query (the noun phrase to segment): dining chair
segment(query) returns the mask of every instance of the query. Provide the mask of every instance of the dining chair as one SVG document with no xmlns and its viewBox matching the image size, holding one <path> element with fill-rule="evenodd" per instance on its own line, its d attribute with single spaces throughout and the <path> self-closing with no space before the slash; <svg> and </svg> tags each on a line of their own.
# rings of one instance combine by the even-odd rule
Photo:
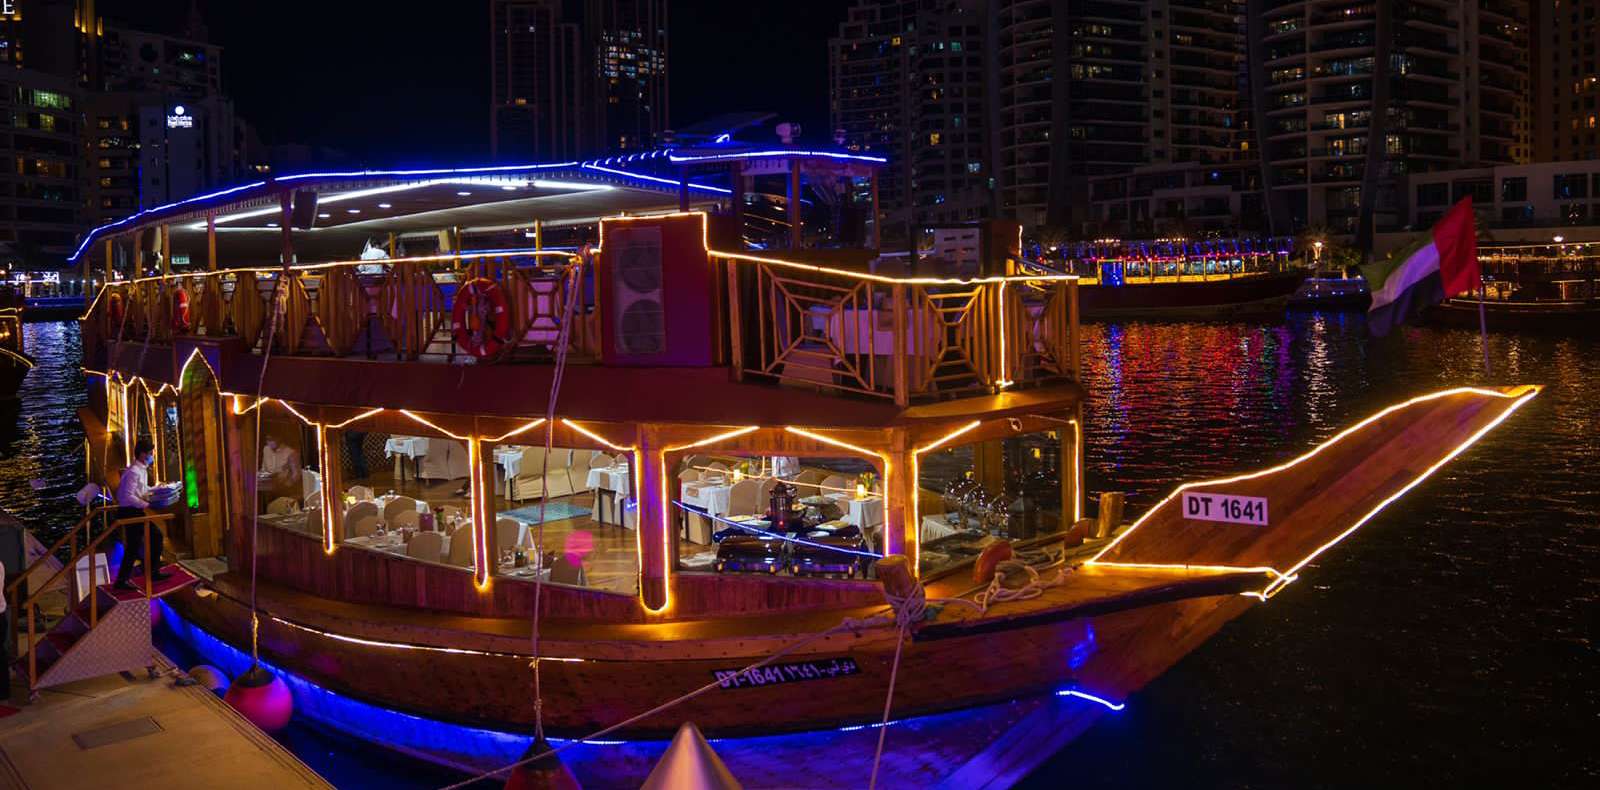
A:
<svg viewBox="0 0 1600 790">
<path fill-rule="evenodd" d="M 457 528 L 451 533 L 448 558 L 448 564 L 464 567 L 474 567 L 473 526 L 468 524 Z"/>
<path fill-rule="evenodd" d="M 379 518 L 375 512 L 352 519 L 347 519 L 345 523 L 348 536 L 352 538 L 370 536 L 375 534 Z"/>
<path fill-rule="evenodd" d="M 406 546 L 406 553 L 408 557 L 431 562 L 438 562 L 442 559 L 443 551 L 443 536 L 436 532 L 419 532 L 411 537 L 410 541 Z"/>
<path fill-rule="evenodd" d="M 526 543 L 524 536 L 528 534 L 528 529 L 522 522 L 506 517 L 501 517 L 496 520 L 495 529 L 495 549 L 497 554 L 502 551 L 513 549 L 520 543 Z"/>
<path fill-rule="evenodd" d="M 268 503 L 265 512 L 268 515 L 286 515 L 296 511 L 297 502 L 293 498 L 287 497 L 279 497 Z"/>
<path fill-rule="evenodd" d="M 747 478 L 733 485 L 729 493 L 728 516 L 759 514 L 765 510 L 760 504 L 760 481 Z"/>
<path fill-rule="evenodd" d="M 375 497 L 373 489 L 367 486 L 361 485 L 355 485 L 347 489 L 346 496 L 354 499 L 358 501 L 372 501 Z"/>
<path fill-rule="evenodd" d="M 404 496 L 396 496 L 383 507 L 383 521 L 393 523 L 398 513 L 409 510 L 414 513 L 417 511 L 417 500 Z"/>
<path fill-rule="evenodd" d="M 390 530 L 395 530 L 407 528 L 416 528 L 419 526 L 420 514 L 414 509 L 410 510 L 401 510 L 396 512 L 391 516 L 386 516 L 385 521 Z"/>
<path fill-rule="evenodd" d="M 846 477 L 839 475 L 829 475 L 819 482 L 822 487 L 817 493 L 824 494 L 828 494 L 848 492 L 853 492 L 854 488 L 849 483 Z"/>
</svg>

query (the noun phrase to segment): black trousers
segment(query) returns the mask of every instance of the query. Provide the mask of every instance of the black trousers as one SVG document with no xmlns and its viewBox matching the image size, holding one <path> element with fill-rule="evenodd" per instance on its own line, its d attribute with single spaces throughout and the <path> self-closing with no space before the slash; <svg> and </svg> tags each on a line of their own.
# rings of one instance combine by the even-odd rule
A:
<svg viewBox="0 0 1600 790">
<path fill-rule="evenodd" d="M 116 581 L 120 584 L 129 580 L 136 562 L 143 563 L 146 557 L 144 541 L 145 524 L 132 524 L 123 526 L 124 553 L 118 572 Z M 153 574 L 159 569 L 164 543 L 164 537 L 158 525 L 149 524 L 150 535 L 149 558 L 152 563 L 151 570 Z M 118 508 L 116 515 L 117 519 L 142 517 L 147 513 L 141 508 L 123 506 Z"/>
</svg>

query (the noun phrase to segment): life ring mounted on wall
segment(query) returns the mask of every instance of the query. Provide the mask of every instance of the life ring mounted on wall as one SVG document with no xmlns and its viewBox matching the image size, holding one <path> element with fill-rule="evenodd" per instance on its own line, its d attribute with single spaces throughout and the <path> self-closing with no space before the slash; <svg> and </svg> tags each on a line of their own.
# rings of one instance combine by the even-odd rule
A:
<svg viewBox="0 0 1600 790">
<path fill-rule="evenodd" d="M 192 325 L 190 311 L 190 297 L 187 291 L 182 288 L 174 288 L 172 295 L 172 305 L 171 326 L 175 333 L 188 333 Z"/>
<path fill-rule="evenodd" d="M 496 355 L 510 340 L 512 320 L 504 290 L 497 282 L 485 278 L 477 278 L 466 283 L 456 291 L 452 311 L 454 340 L 459 349 L 479 359 Z"/>
</svg>

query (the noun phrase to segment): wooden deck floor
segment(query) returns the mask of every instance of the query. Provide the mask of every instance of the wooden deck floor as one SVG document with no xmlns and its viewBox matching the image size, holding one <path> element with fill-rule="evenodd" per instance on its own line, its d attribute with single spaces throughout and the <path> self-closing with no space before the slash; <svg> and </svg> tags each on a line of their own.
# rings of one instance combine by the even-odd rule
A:
<svg viewBox="0 0 1600 790">
<path fill-rule="evenodd" d="M 22 788 L 118 787 L 127 790 L 191 787 L 240 788 L 328 788 L 332 787 L 282 746 L 243 719 L 214 694 L 198 686 L 179 688 L 169 676 L 156 679 L 111 675 L 42 691 L 39 700 L 0 720 L 0 786 Z M 162 658 L 159 668 L 170 671 L 175 669 Z"/>
</svg>

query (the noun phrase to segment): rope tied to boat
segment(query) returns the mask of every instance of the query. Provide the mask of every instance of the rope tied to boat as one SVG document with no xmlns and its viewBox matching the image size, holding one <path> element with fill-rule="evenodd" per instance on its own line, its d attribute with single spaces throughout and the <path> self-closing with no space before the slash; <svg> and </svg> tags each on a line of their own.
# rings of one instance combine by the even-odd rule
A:
<svg viewBox="0 0 1600 790">
<path fill-rule="evenodd" d="M 1038 568 L 1024 560 L 1012 559 L 1002 561 L 996 565 L 995 573 L 988 586 L 976 595 L 974 599 L 981 612 L 986 613 L 992 604 L 1033 599 L 1042 595 L 1045 590 L 1065 583 L 1069 570 L 1066 566 L 1058 567 L 1056 575 L 1048 580 L 1042 579 Z M 1029 580 L 1020 587 L 1007 587 L 1004 580 L 1008 575 L 1019 571 L 1025 573 Z"/>
</svg>

